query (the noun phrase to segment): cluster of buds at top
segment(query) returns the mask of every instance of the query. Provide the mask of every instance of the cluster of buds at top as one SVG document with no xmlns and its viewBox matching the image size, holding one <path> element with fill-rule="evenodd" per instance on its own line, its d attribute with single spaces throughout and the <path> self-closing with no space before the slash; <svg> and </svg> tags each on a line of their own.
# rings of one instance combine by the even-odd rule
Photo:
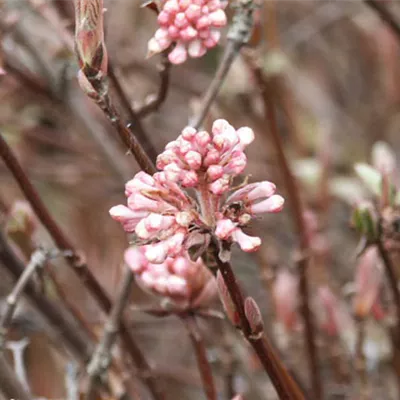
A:
<svg viewBox="0 0 400 400">
<path fill-rule="evenodd" d="M 188 250 L 195 244 L 199 247 L 199 241 L 203 240 L 205 250 L 211 234 L 229 245 L 233 242 L 237 242 L 243 251 L 249 252 L 257 250 L 261 243 L 261 238 L 248 236 L 241 229 L 248 224 L 254 216 L 263 213 L 281 211 L 284 202 L 283 198 L 275 194 L 275 185 L 267 181 L 245 185 L 232 192 L 232 179 L 243 171 L 247 162 L 243 149 L 254 139 L 254 133 L 249 127 L 236 130 L 225 120 L 218 120 L 213 123 L 212 134 L 186 127 L 178 139 L 168 144 L 164 152 L 158 157 L 157 166 L 160 170 L 152 176 L 140 171 L 133 179 L 126 184 L 127 207 L 122 205 L 111 208 L 110 215 L 121 223 L 127 232 L 135 232 L 138 239 L 137 244 L 146 245 L 145 255 L 151 263 L 163 263 L 167 257 L 175 257 Z M 188 195 L 191 190 L 195 197 Z"/>
<path fill-rule="evenodd" d="M 154 37 L 148 42 L 148 49 L 149 55 L 155 54 L 161 52 L 169 47 L 172 43 L 176 43 L 175 47 L 169 54 L 169 59 L 172 64 L 180 64 L 185 62 L 188 56 L 195 58 L 203 56 L 207 50 L 215 46 L 218 42 L 220 38 L 220 32 L 216 29 L 226 25 L 227 19 L 224 10 L 226 3 L 220 0 L 163 0 L 160 12 L 158 16 L 158 21 L 160 28 L 156 31 Z"/>
<path fill-rule="evenodd" d="M 174 258 L 168 257 L 162 264 L 153 264 L 149 262 L 145 256 L 146 246 L 140 247 L 132 247 L 125 251 L 125 261 L 135 275 L 138 283 L 145 289 L 157 295 L 165 297 L 171 300 L 176 306 L 183 307 L 193 307 L 205 306 L 216 296 L 216 285 L 215 280 L 209 270 L 200 259 L 195 262 L 191 261 L 188 257 L 181 255 Z"/>
<path fill-rule="evenodd" d="M 93 86 L 93 81 L 101 82 L 107 74 L 108 59 L 107 52 L 104 40 L 103 11 L 103 0 L 76 0 L 75 7 L 75 49 L 80 67 L 80 71 L 78 77 L 80 85 L 86 94 L 90 96 L 95 97 L 97 91 Z"/>
</svg>

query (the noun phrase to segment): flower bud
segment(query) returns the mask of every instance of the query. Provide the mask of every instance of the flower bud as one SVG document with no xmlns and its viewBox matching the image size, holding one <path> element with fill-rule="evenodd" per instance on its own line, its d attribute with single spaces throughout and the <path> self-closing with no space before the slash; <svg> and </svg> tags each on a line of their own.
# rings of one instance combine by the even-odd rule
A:
<svg viewBox="0 0 400 400">
<path fill-rule="evenodd" d="M 107 73 L 107 53 L 104 41 L 103 14 L 103 0 L 76 0 L 75 15 L 75 33 L 76 51 L 80 66 L 86 76 L 90 77 L 99 76 L 105 76 Z"/>
<path fill-rule="evenodd" d="M 262 336 L 264 328 L 261 312 L 255 300 L 251 297 L 246 297 L 244 304 L 244 310 L 245 314 L 250 326 L 251 330 L 252 338 L 257 339 Z"/>
</svg>

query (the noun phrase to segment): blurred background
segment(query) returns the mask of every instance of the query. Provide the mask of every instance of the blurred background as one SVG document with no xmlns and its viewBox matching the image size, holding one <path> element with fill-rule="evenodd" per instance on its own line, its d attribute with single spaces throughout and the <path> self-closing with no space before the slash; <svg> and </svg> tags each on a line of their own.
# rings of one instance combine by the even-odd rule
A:
<svg viewBox="0 0 400 400">
<path fill-rule="evenodd" d="M 398 399 L 396 377 L 391 368 L 391 344 L 387 330 L 391 313 L 384 290 L 382 299 L 387 311 L 384 318 L 367 317 L 365 347 L 367 383 L 361 379 L 356 354 L 357 324 L 351 316 L 358 238 L 351 226 L 352 205 L 367 194 L 352 170 L 355 162 L 369 162 L 372 145 L 378 141 L 387 141 L 396 156 L 400 148 L 400 37 L 363 1 L 293 1 L 263 1 L 255 14 L 256 27 L 246 52 L 257 55 L 266 77 L 271 80 L 271 95 L 277 107 L 279 132 L 300 187 L 304 202 L 318 230 L 310 271 L 312 303 L 318 329 L 317 344 L 326 399 Z M 3 72 L 0 78 L 0 129 L 51 212 L 84 256 L 102 286 L 113 299 L 122 273 L 123 253 L 129 241 L 119 225 L 108 216 L 110 206 L 125 203 L 123 184 L 139 170 L 134 158 L 128 153 L 99 109 L 80 89 L 76 81 L 77 66 L 73 52 L 73 3 L 67 0 L 2 0 L 0 18 L 2 49 L 0 55 Z M 287 366 L 306 389 L 309 381 L 301 323 L 283 319 L 276 298 L 277 278 L 294 278 L 297 240 L 287 206 L 281 214 L 267 216 L 253 225 L 252 231 L 263 238 L 261 251 L 249 255 L 239 251 L 233 255 L 234 268 L 245 288 L 260 304 L 267 330 Z M 146 356 L 169 399 L 200 399 L 204 397 L 190 341 L 180 320 L 175 317 L 158 318 L 141 312 L 137 308 L 160 303 L 136 286 L 125 314 L 129 328 Z M 157 27 L 155 13 L 141 6 L 140 0 L 105 0 L 106 45 L 114 70 L 133 109 L 138 109 L 157 92 L 160 81 L 158 70 L 159 55 L 146 60 L 147 43 Z M 285 187 L 265 121 L 258 87 L 244 58 L 238 56 L 204 124 L 208 130 L 215 118 L 226 118 L 234 127 L 251 126 L 257 138 L 247 150 L 249 162 L 246 172 L 251 181 L 270 180 L 277 184 L 279 193 L 285 195 Z M 29 338 L 23 362 L 31 392 L 37 397 L 75 399 L 83 371 L 39 315 L 26 301 L 19 307 L 12 333 L 12 339 Z M 166 100 L 158 110 L 142 119 L 150 145 L 158 155 L 169 141 L 177 137 L 193 115 L 217 68 L 226 40 L 224 34 L 220 45 L 202 58 L 171 68 L 170 84 Z M 264 372 L 241 337 L 226 320 L 200 320 L 221 400 L 242 392 L 246 399 L 276 399 L 276 395 Z M 53 261 L 51 268 L 60 280 L 70 300 L 81 312 L 96 334 L 100 334 L 105 317 L 79 281 L 61 261 Z M 15 202 L 24 198 L 6 167 L 0 162 L 0 221 L 5 226 Z M 321 305 L 320 288 L 327 288 L 337 297 L 336 312 L 340 314 L 340 332 L 330 332 L 325 326 L 329 318 Z M 131 382 L 139 399 L 152 398 L 138 378 L 140 372 L 128 368 L 125 380 Z M 0 265 L 0 297 L 4 299 L 12 287 L 6 269 Z M 40 226 L 34 237 L 34 244 L 52 248 L 52 242 L 44 229 Z M 400 23 L 400 2 L 381 1 L 394 17 Z M 296 301 L 288 283 L 282 287 L 288 303 Z M 111 84 L 111 94 L 126 121 L 130 118 L 119 104 Z M 57 304 L 59 295 L 49 286 L 47 294 Z M 29 258 L 20 251 L 19 255 L 26 264 Z"/>
</svg>

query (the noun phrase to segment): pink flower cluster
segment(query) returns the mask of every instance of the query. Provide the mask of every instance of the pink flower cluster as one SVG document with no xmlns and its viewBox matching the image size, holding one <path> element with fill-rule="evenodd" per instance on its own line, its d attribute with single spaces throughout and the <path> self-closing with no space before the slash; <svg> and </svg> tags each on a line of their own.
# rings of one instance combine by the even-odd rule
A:
<svg viewBox="0 0 400 400">
<path fill-rule="evenodd" d="M 205 131 L 197 131 L 192 128 L 185 128 L 177 139 L 167 145 L 165 151 L 158 157 L 157 167 L 161 170 L 152 176 L 140 171 L 126 186 L 127 206 L 119 205 L 111 208 L 110 213 L 113 218 L 121 223 L 127 232 L 135 232 L 139 240 L 138 244 L 146 245 L 145 255 L 150 263 L 163 263 L 167 257 L 175 257 L 187 250 L 193 242 L 192 237 L 198 232 L 212 234 L 224 241 L 238 243 L 242 250 L 248 252 L 257 250 L 261 243 L 261 238 L 246 235 L 241 229 L 251 221 L 252 217 L 261 213 L 277 212 L 282 209 L 284 200 L 281 196 L 274 194 L 276 189 L 274 184 L 267 181 L 245 185 L 231 194 L 232 180 L 243 171 L 247 163 L 244 149 L 254 138 L 254 133 L 249 127 L 236 130 L 225 120 L 216 120 L 212 127 L 212 135 Z M 191 197 L 186 187 L 196 194 L 195 198 Z"/>
<path fill-rule="evenodd" d="M 125 261 L 134 273 L 139 283 L 145 288 L 157 295 L 168 297 L 177 304 L 185 305 L 189 304 L 193 306 L 204 305 L 214 297 L 216 293 L 216 284 L 211 273 L 200 259 L 193 263 L 187 256 L 169 257 L 161 264 L 151 264 L 145 256 L 146 246 L 141 247 L 132 247 L 126 250 L 125 255 Z"/>
<path fill-rule="evenodd" d="M 164 0 L 162 3 L 162 8 L 158 16 L 158 21 L 160 28 L 156 31 L 154 37 L 148 42 L 148 49 L 149 55 L 158 53 L 168 48 L 172 43 L 176 43 L 175 48 L 170 52 L 169 57 L 170 62 L 174 64 L 180 64 L 186 61 L 188 55 L 194 58 L 203 56 L 207 50 L 215 46 L 218 42 L 220 38 L 220 32 L 216 29 L 226 25 L 227 19 L 224 10 L 226 3 L 219 0 Z"/>
</svg>

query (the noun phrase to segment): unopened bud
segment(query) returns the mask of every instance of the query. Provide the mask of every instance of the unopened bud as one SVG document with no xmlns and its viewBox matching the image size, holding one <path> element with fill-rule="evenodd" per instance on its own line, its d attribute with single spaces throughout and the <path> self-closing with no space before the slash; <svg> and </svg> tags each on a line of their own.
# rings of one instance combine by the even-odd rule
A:
<svg viewBox="0 0 400 400">
<path fill-rule="evenodd" d="M 235 327 L 240 327 L 240 321 L 239 317 L 229 293 L 228 289 L 225 283 L 220 271 L 218 271 L 216 277 L 219 296 L 222 303 L 225 311 L 228 318 Z"/>
<path fill-rule="evenodd" d="M 262 336 L 264 328 L 261 312 L 255 300 L 251 297 L 246 297 L 244 304 L 244 308 L 245 314 L 250 326 L 252 335 L 251 335 L 253 339 L 258 339 Z"/>
<path fill-rule="evenodd" d="M 81 68 L 87 76 L 105 76 L 107 73 L 107 53 L 104 41 L 103 12 L 103 0 L 76 0 L 75 15 L 76 19 L 75 26 L 75 33 L 76 51 L 79 63 Z"/>
</svg>

